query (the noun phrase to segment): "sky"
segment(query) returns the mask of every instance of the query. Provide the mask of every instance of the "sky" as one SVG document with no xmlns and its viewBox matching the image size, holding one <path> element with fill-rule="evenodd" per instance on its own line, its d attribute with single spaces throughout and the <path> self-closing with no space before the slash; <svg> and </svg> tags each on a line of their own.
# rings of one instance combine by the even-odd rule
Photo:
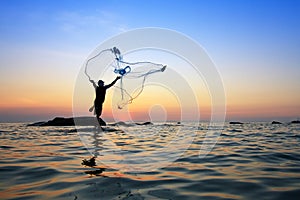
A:
<svg viewBox="0 0 300 200">
<path fill-rule="evenodd" d="M 0 0 L 0 122 L 17 122 L 47 120 L 56 116 L 72 116 L 72 108 L 74 85 L 81 68 L 86 59 L 95 48 L 104 41 L 113 36 L 134 29 L 148 27 L 156 27 L 174 30 L 191 38 L 203 47 L 215 64 L 222 78 L 226 96 L 226 120 L 255 121 L 279 120 L 286 121 L 297 119 L 300 115 L 300 36 L 300 1 L 292 0 L 280 1 L 272 0 L 190 0 L 140 1 L 136 0 L 120 1 L 82 1 L 62 0 L 58 1 L 48 0 Z M 137 119 L 143 120 L 143 114 L 148 107 L 141 101 L 131 105 Z M 200 92 L 197 96 L 198 100 L 204 102 L 202 111 L 209 112 L 210 108 L 209 100 L 204 100 L 206 95 Z M 112 104 L 107 100 L 104 111 L 104 118 L 111 119 Z M 153 98 L 149 106 L 158 105 L 155 93 L 151 93 Z M 164 108 L 154 107 L 151 112 L 157 112 L 160 117 Z M 175 105 L 167 111 L 172 115 L 177 116 Z M 146 93 L 142 98 L 148 98 Z"/>
</svg>

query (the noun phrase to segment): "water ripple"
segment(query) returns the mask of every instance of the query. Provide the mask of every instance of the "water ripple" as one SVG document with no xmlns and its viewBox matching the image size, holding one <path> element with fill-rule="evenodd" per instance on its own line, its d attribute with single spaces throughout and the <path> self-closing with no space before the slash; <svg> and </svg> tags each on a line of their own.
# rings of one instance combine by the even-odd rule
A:
<svg viewBox="0 0 300 200">
<path fill-rule="evenodd" d="M 94 128 L 88 127 L 82 127 L 78 130 L 68 127 L 28 127 L 23 124 L 0 124 L 1 153 L 0 166 L 0 183 L 1 199 L 128 199 L 271 199 L 298 199 L 300 195 L 300 129 L 299 125 L 273 125 L 266 123 L 248 123 L 241 125 L 234 125 L 226 124 L 222 133 L 212 151 L 204 158 L 199 159 L 199 152 L 207 130 L 208 124 L 204 123 L 196 125 L 186 123 L 179 126 L 175 124 L 169 123 L 150 126 L 112 127 L 107 132 L 100 134 L 94 134 Z M 124 172 L 121 167 L 127 162 L 137 166 L 149 166 L 163 162 L 163 156 L 170 156 L 173 161 L 153 171 L 143 170 L 136 172 Z M 97 162 L 98 168 L 83 167 L 81 161 L 91 156 L 87 149 L 100 158 Z M 116 169 L 107 167 L 104 162 L 113 162 Z M 188 147 L 184 148 L 180 145 L 182 141 L 191 142 Z M 207 142 L 213 144 L 215 135 L 211 135 L 211 137 L 207 137 Z M 175 142 L 173 150 L 166 148 L 171 142 Z M 89 146 L 85 147 L 81 141 L 79 133 Z M 177 152 L 182 152 L 179 157 Z"/>
</svg>

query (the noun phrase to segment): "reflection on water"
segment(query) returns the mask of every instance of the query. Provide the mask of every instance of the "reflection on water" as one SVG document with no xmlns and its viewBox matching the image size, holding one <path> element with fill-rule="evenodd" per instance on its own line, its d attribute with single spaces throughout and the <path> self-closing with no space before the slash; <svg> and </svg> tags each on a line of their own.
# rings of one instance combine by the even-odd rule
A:
<svg viewBox="0 0 300 200">
<path fill-rule="evenodd" d="M 191 144 L 197 132 L 197 126 L 180 126 L 176 124 L 158 124 L 156 125 L 140 126 L 136 125 L 136 126 L 131 125 L 110 127 L 103 130 L 91 127 L 89 128 L 78 128 L 77 130 L 83 142 L 92 155 L 96 157 L 98 162 L 103 164 L 108 168 L 112 168 L 124 171 L 136 172 L 145 171 L 150 171 L 167 166 L 180 157 Z"/>
<path fill-rule="evenodd" d="M 23 124 L 0 124 L 0 150 L 1 154 L 0 165 L 0 185 L 1 199 L 54 199 L 189 199 L 298 199 L 300 192 L 300 126 L 296 124 L 290 125 L 273 125 L 265 123 L 252 123 L 240 125 L 226 125 L 222 134 L 213 150 L 203 159 L 199 159 L 199 151 L 205 136 L 207 124 L 196 125 L 186 123 L 181 126 L 173 124 L 158 124 L 145 126 L 117 127 L 111 127 L 104 132 L 95 130 L 91 127 L 82 127 L 78 129 L 78 133 L 69 127 L 28 127 Z M 91 158 L 89 151 L 97 158 L 97 169 L 81 166 L 82 159 Z M 126 168 L 136 167 L 139 172 L 126 172 Z M 82 143 L 81 138 L 89 150 Z M 186 148 L 187 143 L 191 144 Z"/>
</svg>

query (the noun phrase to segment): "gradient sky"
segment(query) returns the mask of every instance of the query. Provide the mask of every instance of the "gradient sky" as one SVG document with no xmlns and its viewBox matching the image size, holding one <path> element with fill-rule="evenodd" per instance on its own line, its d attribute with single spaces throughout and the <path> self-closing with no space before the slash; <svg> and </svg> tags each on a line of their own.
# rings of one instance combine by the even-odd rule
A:
<svg viewBox="0 0 300 200">
<path fill-rule="evenodd" d="M 223 79 L 227 100 L 227 120 L 283 120 L 288 121 L 300 117 L 300 2 L 295 0 L 278 1 L 274 0 L 208 0 L 197 1 L 161 0 L 143 1 L 136 0 L 120 1 L 72 1 L 62 0 L 58 1 L 46 0 L 0 0 L 0 93 L 1 97 L 0 106 L 0 122 L 25 121 L 45 120 L 56 116 L 72 116 L 72 99 L 74 84 L 78 73 L 87 56 L 103 41 L 119 33 L 137 28 L 150 27 L 161 27 L 175 30 L 192 38 L 204 47 L 216 65 Z"/>
</svg>

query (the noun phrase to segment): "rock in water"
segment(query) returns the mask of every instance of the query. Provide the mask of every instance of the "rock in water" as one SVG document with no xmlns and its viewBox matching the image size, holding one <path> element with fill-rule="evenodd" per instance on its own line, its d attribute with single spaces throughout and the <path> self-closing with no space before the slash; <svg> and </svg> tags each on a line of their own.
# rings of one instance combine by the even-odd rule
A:
<svg viewBox="0 0 300 200">
<path fill-rule="evenodd" d="M 272 121 L 271 125 L 272 124 L 283 124 L 280 122 L 276 121 Z"/>
<path fill-rule="evenodd" d="M 294 124 L 300 124 L 300 121 L 298 120 L 294 120 L 296 121 L 292 121 L 289 123 Z"/>
<path fill-rule="evenodd" d="M 239 122 L 231 121 L 233 122 L 229 122 L 229 124 L 240 124 L 240 125 L 244 123 L 240 122 Z"/>
<path fill-rule="evenodd" d="M 106 123 L 100 118 L 98 123 L 95 117 L 79 117 L 69 118 L 57 117 L 52 120 L 50 120 L 46 122 L 38 122 L 27 125 L 30 126 L 74 126 L 75 124 L 79 126 L 99 126 L 99 122 L 100 123 L 100 126 L 106 126 Z"/>
</svg>

